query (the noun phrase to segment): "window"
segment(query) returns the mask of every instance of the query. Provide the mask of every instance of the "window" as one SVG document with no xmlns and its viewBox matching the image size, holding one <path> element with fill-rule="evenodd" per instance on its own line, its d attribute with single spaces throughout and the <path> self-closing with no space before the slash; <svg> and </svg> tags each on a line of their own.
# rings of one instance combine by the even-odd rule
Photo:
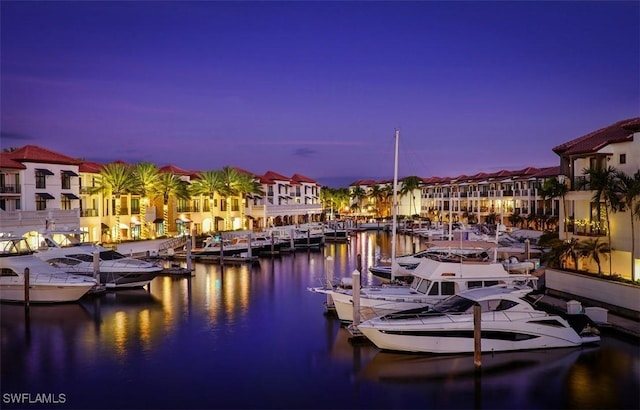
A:
<svg viewBox="0 0 640 410">
<path fill-rule="evenodd" d="M 132 214 L 139 214 L 140 212 L 140 198 L 131 198 L 131 206 Z"/>
<path fill-rule="evenodd" d="M 220 203 L 220 210 L 222 211 L 226 211 L 227 209 L 227 203 L 226 198 L 225 200 L 221 200 Z"/>
<path fill-rule="evenodd" d="M 239 211 L 239 202 L 238 198 L 232 198 L 231 203 L 231 210 L 236 212 Z"/>
<path fill-rule="evenodd" d="M 43 196 L 39 195 L 36 195 L 35 202 L 36 206 L 36 210 L 46 210 L 46 200 Z"/>
<path fill-rule="evenodd" d="M 626 164 L 626 154 L 620 154 L 619 159 L 619 163 L 622 164 Z"/>
<path fill-rule="evenodd" d="M 67 196 L 63 195 L 61 199 L 61 209 L 66 210 L 71 210 L 71 199 Z"/>
<path fill-rule="evenodd" d="M 46 175 L 43 171 L 37 170 L 35 175 L 36 181 L 36 188 L 38 189 L 42 189 L 46 188 Z"/>
<path fill-rule="evenodd" d="M 442 282 L 441 285 L 441 295 L 454 295 L 455 293 L 455 283 L 451 282 Z"/>
<path fill-rule="evenodd" d="M 71 175 L 67 172 L 62 172 L 61 177 L 61 181 L 62 189 L 71 189 Z"/>
</svg>

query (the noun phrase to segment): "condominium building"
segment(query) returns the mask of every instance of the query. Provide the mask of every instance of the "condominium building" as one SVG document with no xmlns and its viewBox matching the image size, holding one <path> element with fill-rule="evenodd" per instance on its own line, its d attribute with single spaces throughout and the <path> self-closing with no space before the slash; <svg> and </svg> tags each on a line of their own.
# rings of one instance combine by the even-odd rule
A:
<svg viewBox="0 0 640 410">
<path fill-rule="evenodd" d="M 322 215 L 320 200 L 320 185 L 312 179 L 299 174 L 289 177 L 270 171 L 263 175 L 256 175 L 242 169 L 237 171 L 250 174 L 259 184 L 265 195 L 237 195 L 228 201 L 217 193 L 211 198 L 202 194 L 182 198 L 169 194 L 146 198 L 138 194 L 129 192 L 111 196 L 99 189 L 102 164 L 80 160 L 34 145 L 27 146 L 0 155 L 0 231 L 21 235 L 34 235 L 50 227 L 86 230 L 91 241 L 110 242 L 142 238 L 142 225 L 147 226 L 148 237 L 171 236 L 241 229 L 260 229 L 272 225 L 318 221 Z M 187 186 L 199 177 L 200 172 L 184 170 L 171 164 L 158 169 L 160 173 L 171 174 Z"/>
<path fill-rule="evenodd" d="M 631 279 L 632 269 L 640 273 L 640 222 L 637 215 L 632 215 L 632 211 L 625 205 L 620 210 L 608 206 L 604 193 L 600 198 L 596 198 L 597 191 L 589 179 L 590 171 L 613 169 L 622 172 L 631 177 L 640 170 L 640 118 L 636 117 L 618 122 L 574 139 L 553 148 L 554 152 L 560 157 L 560 173 L 568 190 L 564 199 L 566 205 L 560 208 L 561 220 L 566 221 L 566 229 L 561 229 L 560 238 L 569 240 L 575 238 L 581 241 L 592 239 L 610 243 L 611 252 L 601 265 L 604 274 L 616 274 Z M 585 265 L 594 262 L 584 257 L 581 261 Z M 632 244 L 635 239 L 635 250 L 632 257 Z M 632 217 L 635 218 L 632 231 Z"/>
</svg>

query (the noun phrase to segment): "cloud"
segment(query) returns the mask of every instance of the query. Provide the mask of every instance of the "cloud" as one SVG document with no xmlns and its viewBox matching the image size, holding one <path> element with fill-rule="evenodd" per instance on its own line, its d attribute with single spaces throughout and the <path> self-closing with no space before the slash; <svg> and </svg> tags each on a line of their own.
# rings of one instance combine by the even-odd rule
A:
<svg viewBox="0 0 640 410">
<path fill-rule="evenodd" d="M 299 148 L 294 151 L 294 155 L 300 157 L 307 158 L 315 156 L 315 155 L 317 151 L 309 148 Z"/>
<path fill-rule="evenodd" d="M 8 141 L 6 140 L 19 142 L 23 141 L 27 141 L 36 140 L 34 137 L 29 135 L 12 132 L 7 132 L 4 131 L 0 132 L 0 140 L 4 143 L 1 145 L 5 145 L 4 142 Z"/>
</svg>

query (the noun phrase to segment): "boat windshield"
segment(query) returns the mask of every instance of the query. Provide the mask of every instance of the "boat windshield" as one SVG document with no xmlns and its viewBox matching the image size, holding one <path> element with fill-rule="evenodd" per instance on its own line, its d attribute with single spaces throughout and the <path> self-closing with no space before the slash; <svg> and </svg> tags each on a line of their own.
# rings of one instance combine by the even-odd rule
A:
<svg viewBox="0 0 640 410">
<path fill-rule="evenodd" d="M 450 297 L 441 301 L 434 305 L 432 310 L 441 313 L 463 313 L 467 311 L 474 305 L 474 301 L 458 295 L 454 295 Z"/>
<path fill-rule="evenodd" d="M 125 256 L 117 252 L 112 250 L 107 250 L 109 251 L 104 251 L 100 252 L 100 259 L 103 260 L 114 260 L 127 258 Z"/>
</svg>

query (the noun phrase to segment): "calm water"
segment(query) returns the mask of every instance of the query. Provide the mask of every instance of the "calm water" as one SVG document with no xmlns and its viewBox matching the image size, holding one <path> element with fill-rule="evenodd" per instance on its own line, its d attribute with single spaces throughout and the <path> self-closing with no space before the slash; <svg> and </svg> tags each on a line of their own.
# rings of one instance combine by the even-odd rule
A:
<svg viewBox="0 0 640 410">
<path fill-rule="evenodd" d="M 482 377 L 474 377 L 472 356 L 428 356 L 385 353 L 367 343 L 354 343 L 335 318 L 325 314 L 322 296 L 308 292 L 306 287 L 317 286 L 330 268 L 336 277 L 349 276 L 358 265 L 357 254 L 364 269 L 374 262 L 375 253 L 390 254 L 387 234 L 364 233 L 348 244 L 328 244 L 324 251 L 301 252 L 276 259 L 262 259 L 256 267 L 195 264 L 195 276 L 188 278 L 157 277 L 148 289 L 111 292 L 73 304 L 53 306 L 32 306 L 28 322 L 22 305 L 1 304 L 1 374 L 2 408 L 109 408 L 185 409 L 200 408 L 506 408 L 640 408 L 640 353 L 637 343 L 605 335 L 600 347 L 484 355 Z M 412 251 L 412 239 L 400 238 L 401 251 Z M 16 396 L 32 403 L 18 405 Z M 373 283 L 373 278 L 364 274 L 364 283 Z M 40 405 L 43 399 L 54 403 Z"/>
</svg>

